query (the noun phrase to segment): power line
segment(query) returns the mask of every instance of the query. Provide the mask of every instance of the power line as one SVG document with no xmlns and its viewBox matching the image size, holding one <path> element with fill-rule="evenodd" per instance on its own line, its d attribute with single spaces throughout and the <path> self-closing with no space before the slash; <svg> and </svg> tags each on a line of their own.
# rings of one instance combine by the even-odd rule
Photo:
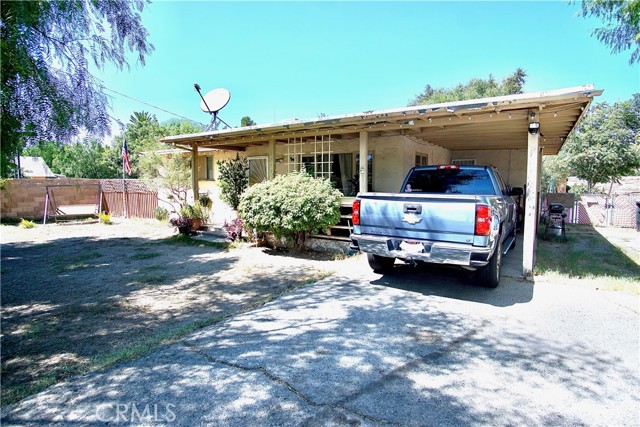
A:
<svg viewBox="0 0 640 427">
<path fill-rule="evenodd" d="M 146 102 L 122 93 L 115 90 L 107 87 L 100 83 L 101 88 L 112 92 L 151 107 L 175 116 L 196 124 L 200 125 L 204 127 L 206 124 L 199 122 L 172 112 L 165 109 Z M 52 69 L 65 74 L 72 76 L 72 74 L 64 70 L 55 67 L 51 67 Z M 92 78 L 100 82 L 103 82 L 103 80 L 95 76 L 91 75 Z M 109 116 L 113 119 L 119 122 L 118 120 L 111 116 Z"/>
<path fill-rule="evenodd" d="M 181 115 L 172 112 L 165 109 L 146 102 L 135 98 L 131 96 L 122 93 L 113 89 L 107 87 L 103 85 L 101 85 L 102 88 L 109 91 L 135 101 L 151 107 L 156 109 L 186 120 L 190 122 L 198 124 L 205 127 L 205 124 L 196 121 Z"/>
</svg>

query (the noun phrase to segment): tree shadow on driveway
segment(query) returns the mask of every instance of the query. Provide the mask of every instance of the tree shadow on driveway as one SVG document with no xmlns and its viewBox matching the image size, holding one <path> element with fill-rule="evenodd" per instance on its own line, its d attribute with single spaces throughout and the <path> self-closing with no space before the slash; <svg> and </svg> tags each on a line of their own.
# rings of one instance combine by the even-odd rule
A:
<svg viewBox="0 0 640 427">
<path fill-rule="evenodd" d="M 114 425 L 127 425 L 130 418 L 114 422 L 115 405 L 148 404 L 171 405 L 176 418 L 171 422 L 156 419 L 153 425 L 289 425 L 312 426 L 332 425 L 459 426 L 482 425 L 619 425 L 629 421 L 629 408 L 638 408 L 638 375 L 612 351 L 601 351 L 582 342 L 536 331 L 524 318 L 467 316 L 449 309 L 453 301 L 389 287 L 382 287 L 335 275 L 323 282 L 297 290 L 251 312 L 242 314 L 195 334 L 181 344 L 174 345 L 135 361 L 63 384 L 9 409 L 4 420 L 31 426 L 60 419 L 61 425 L 71 425 L 81 419 L 84 425 L 101 425 L 100 418 Z"/>
</svg>

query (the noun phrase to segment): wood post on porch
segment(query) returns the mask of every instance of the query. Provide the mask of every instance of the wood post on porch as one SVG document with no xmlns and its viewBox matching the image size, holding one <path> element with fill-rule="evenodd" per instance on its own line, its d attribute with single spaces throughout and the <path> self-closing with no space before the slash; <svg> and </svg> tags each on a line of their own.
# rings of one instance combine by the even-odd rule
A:
<svg viewBox="0 0 640 427">
<path fill-rule="evenodd" d="M 274 179 L 276 174 L 276 141 L 272 139 L 270 141 L 269 139 L 268 152 L 267 179 Z"/>
<path fill-rule="evenodd" d="M 194 204 L 199 198 L 199 185 L 197 173 L 197 163 L 198 147 L 196 143 L 191 146 L 191 173 L 193 194 L 194 200 Z"/>
<path fill-rule="evenodd" d="M 540 132 L 534 133 L 528 132 L 527 182 L 526 191 L 526 203 L 524 223 L 523 250 L 523 274 L 525 278 L 532 278 L 536 257 L 536 238 L 538 219 L 538 206 L 539 200 L 538 196 L 540 187 L 541 163 L 542 158 L 539 138 Z"/>
<path fill-rule="evenodd" d="M 368 131 L 359 131 L 359 159 L 360 157 L 359 166 L 359 191 L 364 192 L 368 191 Z"/>
</svg>

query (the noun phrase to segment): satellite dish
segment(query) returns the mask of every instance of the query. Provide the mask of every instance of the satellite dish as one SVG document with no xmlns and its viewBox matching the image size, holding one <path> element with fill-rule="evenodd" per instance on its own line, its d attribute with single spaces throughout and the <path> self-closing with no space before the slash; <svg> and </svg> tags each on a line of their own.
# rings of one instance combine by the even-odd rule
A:
<svg viewBox="0 0 640 427">
<path fill-rule="evenodd" d="M 200 104 L 200 108 L 205 112 L 210 113 L 216 113 L 226 106 L 230 99 L 230 92 L 226 89 L 222 88 L 218 88 L 210 91 L 204 95 Z"/>
<path fill-rule="evenodd" d="M 204 130 L 205 132 L 211 130 L 217 130 L 220 123 L 224 123 L 227 129 L 231 127 L 228 124 L 218 117 L 218 112 L 227 105 L 230 99 L 230 94 L 227 89 L 221 88 L 214 89 L 203 96 L 201 92 L 201 87 L 195 82 L 194 87 L 200 96 L 201 100 L 200 107 L 203 111 L 210 114 L 212 118 L 211 122 Z"/>
</svg>

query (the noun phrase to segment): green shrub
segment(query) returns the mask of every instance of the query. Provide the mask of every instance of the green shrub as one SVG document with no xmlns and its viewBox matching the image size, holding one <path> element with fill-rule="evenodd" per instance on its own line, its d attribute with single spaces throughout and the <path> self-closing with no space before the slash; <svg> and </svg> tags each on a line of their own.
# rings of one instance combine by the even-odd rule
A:
<svg viewBox="0 0 640 427">
<path fill-rule="evenodd" d="M 277 239 L 284 237 L 290 245 L 302 250 L 307 234 L 323 230 L 338 223 L 340 219 L 340 203 L 341 193 L 332 187 L 328 180 L 318 179 L 312 177 L 303 172 L 296 172 L 286 175 L 281 175 L 270 181 L 266 181 L 252 186 L 242 194 L 240 205 L 240 215 L 248 228 L 266 232 L 273 232 Z"/>
<path fill-rule="evenodd" d="M 234 210 L 238 209 L 241 195 L 248 186 L 249 182 L 248 173 L 248 162 L 246 158 L 240 157 L 238 153 L 236 158 L 217 162 L 219 170 L 219 184 L 221 191 L 220 196 L 222 200 L 230 205 Z"/>
<path fill-rule="evenodd" d="M 568 192 L 573 193 L 579 196 L 583 195 L 588 193 L 588 189 L 586 185 L 581 183 L 577 183 L 572 186 Z"/>
<path fill-rule="evenodd" d="M 159 206 L 154 209 L 154 214 L 155 218 L 159 221 L 165 221 L 168 219 L 169 213 L 167 209 L 163 207 Z"/>
<path fill-rule="evenodd" d="M 32 221 L 27 220 L 23 218 L 22 218 L 20 222 L 19 226 L 24 229 L 28 229 L 35 228 L 36 226 L 36 224 Z"/>
</svg>

